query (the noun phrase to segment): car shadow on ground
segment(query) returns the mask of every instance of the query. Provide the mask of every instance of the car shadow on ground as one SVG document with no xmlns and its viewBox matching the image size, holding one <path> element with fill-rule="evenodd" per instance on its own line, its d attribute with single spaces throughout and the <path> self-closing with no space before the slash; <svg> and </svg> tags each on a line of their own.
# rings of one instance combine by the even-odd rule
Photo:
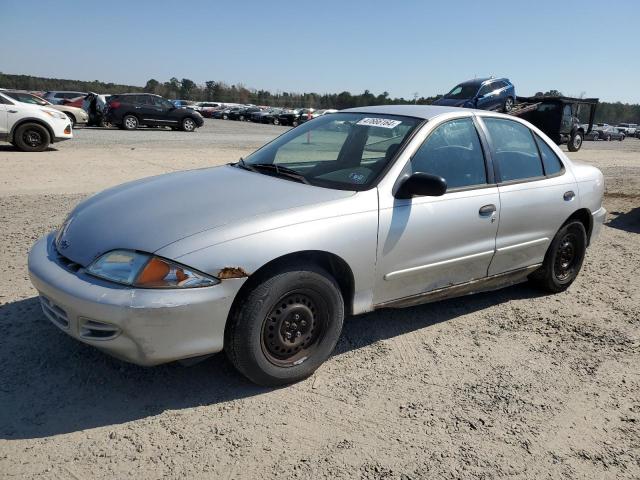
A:
<svg viewBox="0 0 640 480">
<path fill-rule="evenodd" d="M 54 152 L 58 151 L 58 149 L 51 146 L 47 147 L 44 151 L 40 152 L 25 152 L 10 144 L 3 144 L 5 145 L 0 145 L 0 153 L 5 152 L 15 152 L 27 154 L 30 153 L 39 153 Z"/>
<path fill-rule="evenodd" d="M 16 439 L 39 438 L 127 422 L 156 415 L 166 411 L 210 405 L 267 393 L 273 389 L 256 386 L 237 373 L 222 353 L 189 368 L 176 363 L 149 368 L 140 367 L 119 361 L 69 337 L 51 324 L 41 312 L 38 299 L 34 297 L 0 306 L 0 439 Z M 334 355 L 340 355 L 353 350 L 363 348 L 376 342 L 420 329 L 511 300 L 538 297 L 539 292 L 524 284 L 498 291 L 399 310 L 382 310 L 347 319 Z"/>
<path fill-rule="evenodd" d="M 612 215 L 618 215 L 605 224 L 608 226 L 633 233 L 640 233 L 640 207 L 637 207 L 625 213 L 619 212 L 611 212 Z"/>
</svg>

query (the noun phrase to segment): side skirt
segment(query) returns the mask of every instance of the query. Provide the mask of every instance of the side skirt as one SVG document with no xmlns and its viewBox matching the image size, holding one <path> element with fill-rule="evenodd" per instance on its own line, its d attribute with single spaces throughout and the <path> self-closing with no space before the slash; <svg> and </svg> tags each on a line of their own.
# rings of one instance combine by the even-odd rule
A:
<svg viewBox="0 0 640 480">
<path fill-rule="evenodd" d="M 542 264 L 536 264 L 528 267 L 483 278 L 418 294 L 389 301 L 374 305 L 374 309 L 389 308 L 403 308 L 457 297 L 467 295 L 501 289 L 525 281 L 529 274 L 541 267 Z"/>
</svg>

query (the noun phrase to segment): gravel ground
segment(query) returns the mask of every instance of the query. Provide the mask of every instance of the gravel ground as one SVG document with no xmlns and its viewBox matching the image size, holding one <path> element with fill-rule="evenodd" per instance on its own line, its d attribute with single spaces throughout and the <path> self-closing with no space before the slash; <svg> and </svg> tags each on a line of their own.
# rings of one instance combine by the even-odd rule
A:
<svg viewBox="0 0 640 480">
<path fill-rule="evenodd" d="M 348 319 L 335 355 L 309 380 L 281 389 L 261 389 L 240 378 L 221 354 L 190 368 L 174 364 L 146 369 L 119 362 L 73 340 L 50 324 L 40 311 L 26 271 L 26 255 L 34 240 L 59 224 L 69 209 L 87 194 L 122 181 L 182 169 L 203 167 L 235 160 L 281 132 L 286 128 L 209 120 L 196 134 L 154 130 L 129 131 L 78 129 L 75 139 L 40 154 L 26 154 L 1 146 L 0 213 L 0 254 L 6 277 L 0 284 L 0 478 L 362 478 L 370 479 L 447 478 L 455 479 L 532 478 L 640 478 L 640 241 L 640 140 L 588 143 L 572 157 L 599 166 L 607 178 L 606 208 L 612 213 L 600 239 L 589 250 L 582 273 L 567 293 L 544 296 L 526 285 L 403 310 L 387 310 Z"/>
</svg>

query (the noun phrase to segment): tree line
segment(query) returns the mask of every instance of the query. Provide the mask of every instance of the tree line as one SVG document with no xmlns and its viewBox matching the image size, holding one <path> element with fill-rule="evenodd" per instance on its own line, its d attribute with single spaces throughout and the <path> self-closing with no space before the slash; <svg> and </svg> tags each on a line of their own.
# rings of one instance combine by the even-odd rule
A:
<svg viewBox="0 0 640 480">
<path fill-rule="evenodd" d="M 268 90 L 248 88 L 242 84 L 229 84 L 218 81 L 208 81 L 200 85 L 187 78 L 179 79 L 174 77 L 164 82 L 153 79 L 148 80 L 144 87 L 96 81 L 84 81 L 6 74 L 0 73 L 0 87 L 33 91 L 61 90 L 90 91 L 104 94 L 125 93 L 154 93 L 170 99 L 181 99 L 197 101 L 211 101 L 284 107 L 331 108 L 340 109 L 372 105 L 413 103 L 425 105 L 430 104 L 441 96 L 439 95 L 425 97 L 414 94 L 412 98 L 392 98 L 386 91 L 376 95 L 368 90 L 358 94 L 353 94 L 347 91 L 336 93 L 306 93 L 279 91 L 273 92 Z M 613 124 L 623 122 L 640 124 L 640 104 L 617 103 L 601 102 L 596 112 L 595 121 Z M 557 89 L 544 93 L 550 96 L 562 94 Z"/>
</svg>

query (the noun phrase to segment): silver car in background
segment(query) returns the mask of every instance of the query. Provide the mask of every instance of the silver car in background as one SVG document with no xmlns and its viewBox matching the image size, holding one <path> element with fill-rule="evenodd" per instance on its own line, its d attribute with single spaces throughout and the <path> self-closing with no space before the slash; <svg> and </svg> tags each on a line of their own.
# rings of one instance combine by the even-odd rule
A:
<svg viewBox="0 0 640 480">
<path fill-rule="evenodd" d="M 148 365 L 209 355 L 224 349 L 237 369 L 259 385 L 288 384 L 309 376 L 330 356 L 340 335 L 344 317 L 387 307 L 402 307 L 503 287 L 527 280 L 551 293 L 566 290 L 579 273 L 588 244 L 597 236 L 605 219 L 603 175 L 596 168 L 573 162 L 539 130 L 521 119 L 490 112 L 435 106 L 383 106 L 352 109 L 322 116 L 288 131 L 244 160 L 220 167 L 174 173 L 135 181 L 101 192 L 76 206 L 59 229 L 36 242 L 29 256 L 29 271 L 48 319 L 71 336 L 127 361 Z"/>
</svg>

